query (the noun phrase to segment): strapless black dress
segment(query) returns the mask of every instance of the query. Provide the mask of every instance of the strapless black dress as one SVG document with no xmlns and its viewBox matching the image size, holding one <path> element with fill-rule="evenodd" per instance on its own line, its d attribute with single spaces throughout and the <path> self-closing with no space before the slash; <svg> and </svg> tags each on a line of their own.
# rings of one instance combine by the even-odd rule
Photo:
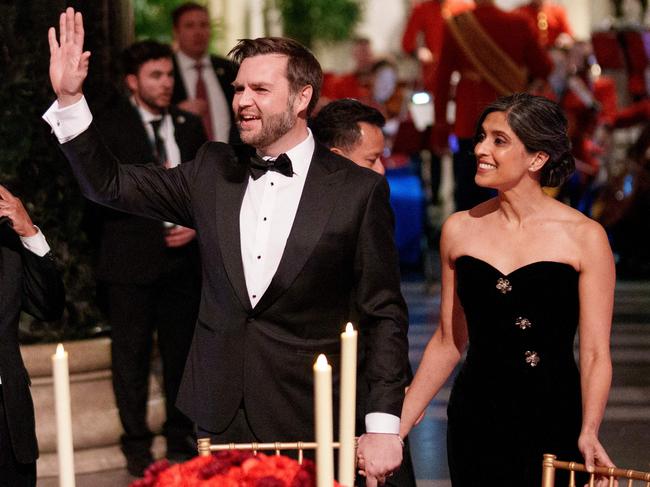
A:
<svg viewBox="0 0 650 487">
<path fill-rule="evenodd" d="M 469 344 L 466 359 L 454 383 L 448 406 L 448 454 L 451 478 L 454 487 L 479 486 L 499 486 L 536 487 L 540 485 L 543 453 L 552 453 L 570 461 L 582 461 L 577 445 L 581 424 L 581 404 L 580 379 L 573 352 L 573 346 L 579 315 L 578 272 L 568 264 L 548 261 L 534 262 L 505 275 L 488 263 L 470 256 L 461 256 L 456 261 L 457 291 L 465 313 L 469 335 Z"/>
</svg>

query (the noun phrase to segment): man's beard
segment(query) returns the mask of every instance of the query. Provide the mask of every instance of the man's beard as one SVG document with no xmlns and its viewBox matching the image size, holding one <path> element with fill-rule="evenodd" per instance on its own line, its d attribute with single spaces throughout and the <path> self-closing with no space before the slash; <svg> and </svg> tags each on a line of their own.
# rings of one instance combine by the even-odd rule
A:
<svg viewBox="0 0 650 487">
<path fill-rule="evenodd" d="M 165 112 L 169 107 L 169 103 L 165 103 L 161 104 L 156 97 L 151 96 L 141 91 L 139 94 L 141 101 L 141 103 L 145 105 L 148 109 L 152 111 Z"/>
<path fill-rule="evenodd" d="M 240 137 L 243 142 L 257 148 L 262 148 L 267 147 L 279 139 L 293 128 L 297 121 L 297 117 L 293 115 L 293 105 L 294 97 L 290 97 L 287 106 L 286 111 L 268 116 L 266 119 L 260 116 L 261 124 L 261 130 L 256 133 L 252 133 L 240 130 Z"/>
</svg>

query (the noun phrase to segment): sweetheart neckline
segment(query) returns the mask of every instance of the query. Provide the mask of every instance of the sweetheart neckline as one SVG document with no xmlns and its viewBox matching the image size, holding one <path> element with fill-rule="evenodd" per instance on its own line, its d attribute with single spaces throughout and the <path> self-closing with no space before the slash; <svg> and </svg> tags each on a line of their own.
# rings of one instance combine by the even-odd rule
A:
<svg viewBox="0 0 650 487">
<path fill-rule="evenodd" d="M 533 266 L 541 264 L 552 264 L 569 267 L 572 270 L 577 273 L 580 273 L 570 264 L 565 262 L 561 262 L 548 260 L 544 260 L 534 261 L 516 268 L 507 273 L 502 272 L 502 271 L 493 265 L 486 261 L 477 257 L 468 254 L 464 254 L 456 258 L 456 262 L 460 259 L 465 258 L 469 258 L 484 264 L 491 268 L 497 272 L 502 276 L 507 277 L 520 271 Z"/>
</svg>

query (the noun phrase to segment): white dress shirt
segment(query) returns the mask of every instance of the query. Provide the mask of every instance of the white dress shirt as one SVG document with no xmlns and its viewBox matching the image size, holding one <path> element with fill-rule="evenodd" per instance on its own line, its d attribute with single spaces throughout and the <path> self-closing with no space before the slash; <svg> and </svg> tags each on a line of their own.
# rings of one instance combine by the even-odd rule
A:
<svg viewBox="0 0 650 487">
<path fill-rule="evenodd" d="M 255 181 L 250 175 L 240 211 L 240 235 L 243 265 L 249 300 L 254 308 L 269 285 L 278 268 L 295 217 L 315 146 L 313 135 L 309 131 L 308 136 L 301 142 L 286 153 L 291 160 L 294 173 L 291 178 L 276 171 L 268 171 Z"/>
<path fill-rule="evenodd" d="M 167 157 L 168 167 L 175 167 L 181 163 L 181 159 L 180 150 L 176 142 L 174 133 L 175 133 L 174 125 L 171 116 L 168 112 L 163 115 L 154 114 L 137 104 L 135 98 L 131 97 L 131 102 L 135 107 L 139 113 L 152 147 L 155 147 L 155 139 L 153 127 L 151 121 L 161 120 L 159 131 L 159 135 L 164 144 Z"/>
<path fill-rule="evenodd" d="M 47 254 L 51 250 L 46 240 L 44 235 L 38 227 L 34 226 L 37 230 L 37 233 L 35 235 L 27 237 L 20 237 L 21 242 L 26 249 L 40 257 L 42 257 Z"/>
<path fill-rule="evenodd" d="M 243 264 L 247 288 L 251 305 L 255 306 L 268 287 L 281 259 L 297 210 L 315 146 L 313 135 L 309 131 L 308 136 L 299 144 L 286 152 L 292 163 L 294 173 L 293 177 L 287 177 L 275 171 L 269 171 L 255 181 L 250 177 L 240 212 L 240 238 Z M 84 97 L 80 101 L 60 110 L 56 100 L 43 116 L 61 143 L 69 141 L 87 129 L 92 120 L 92 116 Z M 366 431 L 370 433 L 382 433 L 399 434 L 400 418 L 392 414 L 373 412 L 365 416 Z"/>
<path fill-rule="evenodd" d="M 231 126 L 230 107 L 213 67 L 209 55 L 206 55 L 199 61 L 202 66 L 202 77 L 205 84 L 208 97 L 213 136 L 214 140 L 222 142 L 228 142 Z M 197 61 L 180 51 L 175 53 L 180 76 L 186 89 L 187 94 L 190 99 L 196 98 L 196 84 L 198 77 L 198 73 L 196 67 Z"/>
</svg>

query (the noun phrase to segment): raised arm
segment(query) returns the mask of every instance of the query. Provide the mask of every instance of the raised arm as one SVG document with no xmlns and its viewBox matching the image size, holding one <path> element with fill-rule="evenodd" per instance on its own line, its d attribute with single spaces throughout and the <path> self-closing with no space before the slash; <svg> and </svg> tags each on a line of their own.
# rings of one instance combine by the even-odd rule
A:
<svg viewBox="0 0 650 487">
<path fill-rule="evenodd" d="M 82 98 L 82 85 L 87 75 L 90 53 L 89 51 L 83 51 L 84 33 L 82 14 L 74 11 L 73 7 L 68 7 L 65 12 L 60 15 L 59 24 L 59 41 L 57 41 L 55 27 L 49 27 L 48 36 L 50 51 L 50 66 L 49 71 L 52 88 L 56 94 L 60 108 L 76 103 Z"/>
<path fill-rule="evenodd" d="M 442 280 L 441 295 L 440 324 L 427 345 L 417 372 L 407 392 L 401 415 L 400 437 L 405 437 L 409 432 L 422 412 L 444 384 L 460 359 L 467 342 L 468 335 L 465 315 L 456 292 L 456 274 L 452 257 L 452 250 L 455 241 L 461 233 L 461 226 L 458 215 L 454 215 L 443 225 L 441 241 Z"/>
<path fill-rule="evenodd" d="M 603 417 L 611 383 L 612 371 L 610 348 L 610 338 L 615 280 L 615 270 L 613 257 L 605 232 L 597 222 L 589 221 L 579 229 L 580 247 L 582 249 L 579 285 L 580 307 L 579 333 L 580 341 L 579 359 L 583 408 L 583 420 L 578 445 L 588 468 L 594 465 L 612 467 L 612 463 L 598 439 L 598 432 Z"/>
</svg>

